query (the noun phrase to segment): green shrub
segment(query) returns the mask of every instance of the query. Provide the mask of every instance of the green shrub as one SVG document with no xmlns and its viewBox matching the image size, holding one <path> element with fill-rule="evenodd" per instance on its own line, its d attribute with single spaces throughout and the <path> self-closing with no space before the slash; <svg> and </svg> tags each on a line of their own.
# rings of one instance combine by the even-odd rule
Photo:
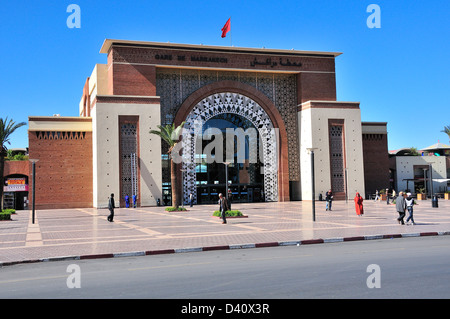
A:
<svg viewBox="0 0 450 319">
<path fill-rule="evenodd" d="M 5 209 L 1 212 L 6 213 L 15 214 L 16 213 L 15 209 Z"/>
<path fill-rule="evenodd" d="M 0 220 L 10 220 L 11 218 L 11 212 L 7 212 L 3 211 L 0 214 Z"/>
<path fill-rule="evenodd" d="M 186 208 L 182 207 L 169 207 L 165 208 L 165 211 L 171 212 L 174 211 L 186 211 Z"/>
<path fill-rule="evenodd" d="M 225 214 L 226 217 L 232 217 L 243 216 L 243 214 L 238 210 L 228 210 L 230 211 L 226 211 Z M 219 210 L 215 211 L 214 210 L 213 216 L 220 217 L 221 215 Z"/>
</svg>

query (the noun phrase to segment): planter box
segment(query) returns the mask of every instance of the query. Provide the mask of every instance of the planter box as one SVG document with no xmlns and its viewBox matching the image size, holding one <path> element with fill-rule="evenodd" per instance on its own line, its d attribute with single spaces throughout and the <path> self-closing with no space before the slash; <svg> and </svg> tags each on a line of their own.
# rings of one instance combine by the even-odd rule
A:
<svg viewBox="0 0 450 319">
<path fill-rule="evenodd" d="M 444 199 L 449 200 L 450 200 L 450 193 L 444 193 Z"/>
<path fill-rule="evenodd" d="M 1 213 L 0 214 L 0 221 L 9 220 L 11 220 L 11 213 L 7 213 L 3 212 Z"/>
<path fill-rule="evenodd" d="M 379 196 L 381 201 L 386 201 L 387 196 L 386 198 L 386 196 L 388 195 L 384 194 L 380 194 Z"/>
<path fill-rule="evenodd" d="M 424 194 L 418 193 L 417 195 L 417 199 L 420 200 L 426 200 L 426 194 Z"/>
</svg>

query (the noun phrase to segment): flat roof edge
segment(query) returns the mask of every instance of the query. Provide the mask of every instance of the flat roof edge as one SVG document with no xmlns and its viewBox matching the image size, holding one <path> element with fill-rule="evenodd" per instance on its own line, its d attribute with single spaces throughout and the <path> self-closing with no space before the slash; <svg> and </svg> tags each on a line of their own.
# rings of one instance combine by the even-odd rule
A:
<svg viewBox="0 0 450 319">
<path fill-rule="evenodd" d="M 122 40 L 110 39 L 105 39 L 100 50 L 100 53 L 108 53 L 110 49 L 113 45 L 130 46 L 135 46 L 157 48 L 187 50 L 193 50 L 216 51 L 235 53 L 273 54 L 296 55 L 310 55 L 328 57 L 336 57 L 342 54 L 341 52 L 308 51 L 280 49 L 252 48 L 228 46 L 201 45 L 173 43 L 167 42 L 167 43 L 143 41 Z"/>
</svg>

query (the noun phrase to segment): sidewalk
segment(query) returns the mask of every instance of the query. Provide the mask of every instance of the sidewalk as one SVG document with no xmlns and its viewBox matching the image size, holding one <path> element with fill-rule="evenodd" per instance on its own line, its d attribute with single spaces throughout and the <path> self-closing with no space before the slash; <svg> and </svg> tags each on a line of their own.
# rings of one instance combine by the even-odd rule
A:
<svg viewBox="0 0 450 319">
<path fill-rule="evenodd" d="M 450 235 L 450 201 L 439 200 L 439 208 L 433 208 L 430 200 L 422 201 L 414 208 L 415 225 L 399 225 L 396 220 L 398 216 L 394 205 L 366 200 L 364 204 L 365 215 L 359 218 L 355 213 L 353 201 L 334 201 L 332 211 L 325 212 L 325 202 L 316 202 L 316 222 L 312 221 L 311 202 L 258 203 L 244 204 L 233 204 L 233 209 L 240 209 L 248 218 L 227 219 L 228 224 L 223 225 L 218 217 L 212 217 L 212 212 L 217 209 L 217 205 L 204 205 L 189 207 L 187 212 L 165 212 L 164 207 L 126 208 L 115 209 L 114 223 L 107 222 L 108 209 L 85 209 L 41 210 L 36 211 L 35 224 L 31 223 L 31 211 L 19 211 L 12 217 L 13 221 L 0 221 L 0 267 L 18 263 L 68 259 L 102 258 L 196 251 L 321 243 L 344 241 L 438 235 Z"/>
</svg>

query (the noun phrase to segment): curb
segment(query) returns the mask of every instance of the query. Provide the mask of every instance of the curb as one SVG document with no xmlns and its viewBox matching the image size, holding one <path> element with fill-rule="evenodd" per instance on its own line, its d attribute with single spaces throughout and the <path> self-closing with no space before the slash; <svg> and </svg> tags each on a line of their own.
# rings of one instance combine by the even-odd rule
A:
<svg viewBox="0 0 450 319">
<path fill-rule="evenodd" d="M 7 262 L 0 262 L 0 267 L 22 264 L 44 262 L 58 261 L 79 260 L 114 258 L 143 256 L 169 254 L 208 251 L 227 250 L 272 247 L 285 246 L 294 246 L 329 243 L 344 242 L 349 242 L 367 240 L 390 239 L 399 238 L 422 237 L 450 235 L 450 231 L 446 231 L 444 232 L 425 232 L 417 233 L 395 234 L 371 235 L 363 236 L 339 237 L 320 239 L 314 239 L 294 241 L 240 244 L 225 245 L 200 247 L 169 249 L 144 251 L 98 254 L 75 256 L 67 256 L 53 257 Z"/>
</svg>

